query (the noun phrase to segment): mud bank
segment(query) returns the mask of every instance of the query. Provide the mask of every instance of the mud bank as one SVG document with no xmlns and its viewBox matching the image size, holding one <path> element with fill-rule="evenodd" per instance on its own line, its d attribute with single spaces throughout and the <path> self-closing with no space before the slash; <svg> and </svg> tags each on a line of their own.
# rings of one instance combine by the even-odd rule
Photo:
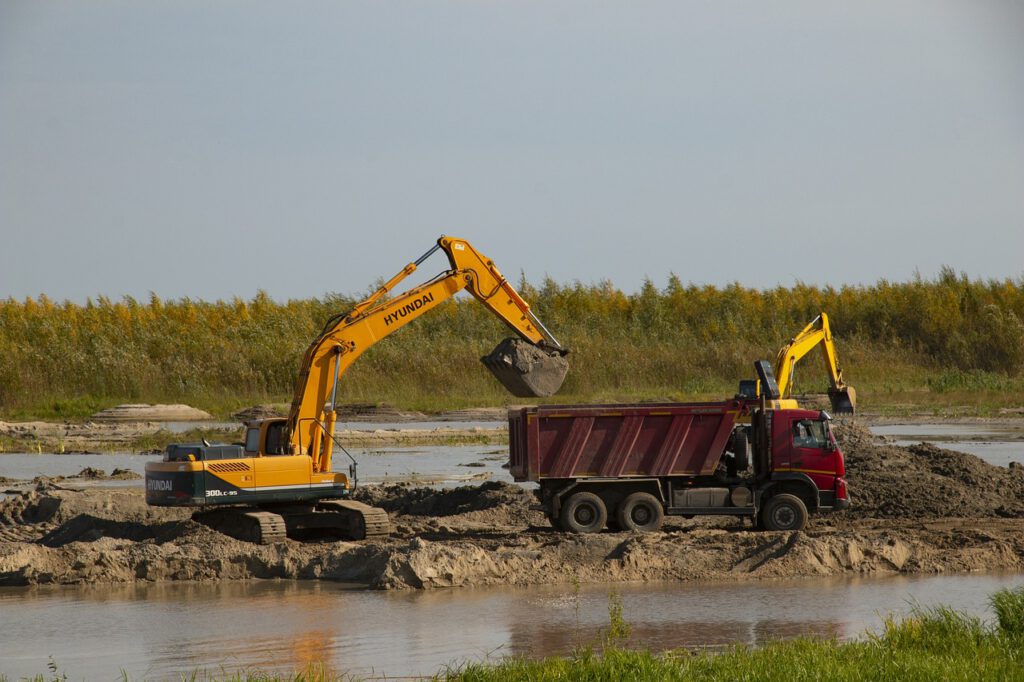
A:
<svg viewBox="0 0 1024 682">
<path fill-rule="evenodd" d="M 552 531 L 529 490 L 498 482 L 447 490 L 397 485 L 367 487 L 357 491 L 357 498 L 389 510 L 396 530 L 386 541 L 301 543 L 290 540 L 267 548 L 236 541 L 191 521 L 189 511 L 146 507 L 141 490 L 63 490 L 46 482 L 0 503 L 0 585 L 268 578 L 321 579 L 360 583 L 379 589 L 417 589 L 478 585 L 670 580 L 748 580 L 810 576 L 1024 570 L 1024 469 L 992 467 L 974 456 L 923 446 L 903 448 L 880 442 L 861 427 L 847 426 L 837 429 L 848 457 L 848 476 L 855 506 L 851 511 L 815 518 L 804 533 L 757 533 L 732 518 L 701 522 L 672 520 L 663 532 L 651 534 L 607 533 L 579 536 Z"/>
<path fill-rule="evenodd" d="M 164 424 L 157 422 L 120 423 L 116 422 L 95 423 L 0 422 L 0 452 L 32 452 L 79 453 L 160 452 L 168 444 L 174 442 L 197 442 L 200 436 L 215 442 L 241 442 L 244 428 L 203 428 L 203 422 L 196 422 L 196 431 L 192 433 L 177 433 L 166 430 Z M 499 444 L 507 442 L 507 427 L 456 427 L 450 428 L 413 428 L 362 430 L 358 429 L 338 429 L 335 434 L 347 446 L 486 444 Z"/>
</svg>

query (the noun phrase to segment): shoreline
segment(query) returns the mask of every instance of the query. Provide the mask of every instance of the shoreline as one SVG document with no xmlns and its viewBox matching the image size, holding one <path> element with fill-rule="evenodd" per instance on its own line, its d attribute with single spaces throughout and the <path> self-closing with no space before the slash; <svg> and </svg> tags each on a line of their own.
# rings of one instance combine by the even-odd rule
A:
<svg viewBox="0 0 1024 682">
<path fill-rule="evenodd" d="M 236 427 L 226 428 L 223 422 L 190 422 L 194 428 L 176 429 L 167 429 L 168 422 L 152 421 L 33 421 L 7 422 L 0 420 L 0 455 L 10 453 L 85 454 L 153 454 L 161 452 L 168 444 L 195 441 L 202 439 L 223 442 L 241 441 L 244 424 L 240 421 Z M 400 411 L 389 408 L 364 409 L 346 415 L 341 423 L 348 427 L 335 431 L 343 445 L 355 447 L 390 445 L 501 445 L 507 443 L 507 426 L 504 422 L 509 408 L 479 408 L 432 415 Z M 862 413 L 851 420 L 864 426 L 917 425 L 971 425 L 1009 431 L 1024 430 L 1024 411 L 1008 408 L 1006 414 L 991 416 L 918 414 L 896 415 L 876 411 Z M 484 423 L 494 421 L 494 426 L 459 427 L 460 423 Z M 385 424 L 387 428 L 358 428 L 359 423 Z M 417 428 L 418 423 L 446 424 L 429 428 Z M 808 400 L 808 409 L 819 409 L 820 405 Z M 837 418 L 840 423 L 849 419 Z"/>
</svg>

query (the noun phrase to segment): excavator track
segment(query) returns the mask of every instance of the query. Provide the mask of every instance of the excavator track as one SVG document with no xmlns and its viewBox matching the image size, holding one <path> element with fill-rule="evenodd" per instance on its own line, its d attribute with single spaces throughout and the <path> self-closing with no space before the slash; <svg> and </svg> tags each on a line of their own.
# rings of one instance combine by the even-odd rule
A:
<svg viewBox="0 0 1024 682">
<path fill-rule="evenodd" d="M 391 531 L 391 525 L 387 512 L 383 509 L 352 500 L 333 500 L 317 502 L 317 512 L 327 512 L 338 516 L 345 521 L 348 529 L 347 535 L 353 540 L 373 539 L 389 535 Z"/>
<path fill-rule="evenodd" d="M 193 520 L 208 526 L 221 533 L 240 540 L 257 544 L 268 545 L 284 541 L 287 536 L 285 519 L 280 515 L 272 512 L 237 509 L 218 509 L 209 511 L 196 512 L 193 516 Z"/>
</svg>

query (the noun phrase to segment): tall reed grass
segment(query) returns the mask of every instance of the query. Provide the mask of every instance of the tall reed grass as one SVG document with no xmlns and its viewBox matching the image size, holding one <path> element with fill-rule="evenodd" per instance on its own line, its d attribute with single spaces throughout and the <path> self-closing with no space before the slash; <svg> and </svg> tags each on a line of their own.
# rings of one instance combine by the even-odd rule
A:
<svg viewBox="0 0 1024 682">
<path fill-rule="evenodd" d="M 537 287 L 521 281 L 518 287 L 543 321 L 572 352 L 570 374 L 559 399 L 603 400 L 710 396 L 730 393 L 738 380 L 751 374 L 753 360 L 773 357 L 776 349 L 822 310 L 829 312 L 847 379 L 865 396 L 915 391 L 936 394 L 1011 394 L 1024 387 L 1024 280 L 972 280 L 947 268 L 936 278 L 836 288 L 802 285 L 762 290 L 733 285 L 724 288 L 684 283 L 673 275 L 661 289 L 648 281 L 637 293 L 625 294 L 610 282 L 559 284 L 548 279 Z M 83 305 L 40 298 L 0 301 L 0 414 L 78 416 L 119 401 L 186 402 L 221 412 L 258 401 L 289 399 L 302 352 L 329 315 L 347 309 L 354 301 L 346 295 L 276 303 L 263 293 L 252 299 L 227 301 L 106 299 L 90 300 Z M 381 402 L 430 409 L 504 403 L 511 399 L 477 363 L 509 330 L 469 297 L 452 301 L 376 345 L 355 364 L 342 383 L 342 399 L 349 402 Z M 818 391 L 825 387 L 825 374 L 815 367 L 798 373 L 797 390 Z"/>
</svg>

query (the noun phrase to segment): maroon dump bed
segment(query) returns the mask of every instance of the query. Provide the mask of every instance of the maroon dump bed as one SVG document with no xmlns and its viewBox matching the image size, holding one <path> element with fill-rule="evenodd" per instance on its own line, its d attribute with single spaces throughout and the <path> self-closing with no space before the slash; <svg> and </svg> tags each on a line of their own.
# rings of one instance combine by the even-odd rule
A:
<svg viewBox="0 0 1024 682">
<path fill-rule="evenodd" d="M 589 477 L 644 477 L 708 475 L 714 473 L 738 418 L 747 412 L 746 402 L 730 400 L 722 403 L 669 403 L 638 405 L 574 405 L 527 407 L 509 412 L 510 471 L 516 481 L 538 481 L 544 479 L 571 479 Z"/>
</svg>

